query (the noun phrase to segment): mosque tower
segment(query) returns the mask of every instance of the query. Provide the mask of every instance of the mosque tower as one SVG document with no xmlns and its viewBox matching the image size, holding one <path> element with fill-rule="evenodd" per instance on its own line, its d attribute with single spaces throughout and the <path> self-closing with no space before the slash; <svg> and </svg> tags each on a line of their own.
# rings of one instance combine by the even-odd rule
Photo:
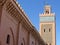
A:
<svg viewBox="0 0 60 45">
<path fill-rule="evenodd" d="M 55 13 L 52 13 L 51 8 L 51 6 L 49 5 L 45 5 L 44 9 L 44 13 L 42 14 L 40 14 L 40 34 L 44 41 L 45 41 L 46 45 L 56 45 L 56 22 L 54 21 L 56 21 L 55 17 Z"/>
</svg>

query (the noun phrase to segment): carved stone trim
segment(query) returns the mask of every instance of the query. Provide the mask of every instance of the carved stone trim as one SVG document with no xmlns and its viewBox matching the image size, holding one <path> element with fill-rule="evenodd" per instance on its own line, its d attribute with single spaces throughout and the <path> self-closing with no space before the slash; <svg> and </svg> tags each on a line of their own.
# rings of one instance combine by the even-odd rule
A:
<svg viewBox="0 0 60 45">
<path fill-rule="evenodd" d="M 15 45 L 14 34 L 12 28 L 10 26 L 10 30 L 13 38 L 13 45 Z"/>
<path fill-rule="evenodd" d="M 13 2 L 7 2 L 6 5 L 6 11 L 15 19 L 19 21 L 21 20 L 20 17 L 21 19 L 21 15 L 12 3 Z"/>
<path fill-rule="evenodd" d="M 4 4 L 7 0 L 0 0 L 0 6 L 3 6 Z"/>
</svg>

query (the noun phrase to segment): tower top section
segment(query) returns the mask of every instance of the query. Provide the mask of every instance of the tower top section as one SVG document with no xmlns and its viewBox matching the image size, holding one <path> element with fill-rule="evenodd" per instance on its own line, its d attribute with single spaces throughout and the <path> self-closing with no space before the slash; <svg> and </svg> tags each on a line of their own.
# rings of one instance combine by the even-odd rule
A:
<svg viewBox="0 0 60 45">
<path fill-rule="evenodd" d="M 55 14 L 56 13 L 52 13 L 51 6 L 49 5 L 45 5 L 44 8 L 44 13 L 40 14 L 40 16 L 54 16 Z"/>
<path fill-rule="evenodd" d="M 45 15 L 46 14 L 50 14 L 51 12 L 51 6 L 49 5 L 45 5 L 44 10 Z"/>
<path fill-rule="evenodd" d="M 51 10 L 51 6 L 49 5 L 45 5 L 44 8 L 44 13 L 40 14 L 40 22 L 55 22 L 55 13 L 52 13 Z"/>
</svg>

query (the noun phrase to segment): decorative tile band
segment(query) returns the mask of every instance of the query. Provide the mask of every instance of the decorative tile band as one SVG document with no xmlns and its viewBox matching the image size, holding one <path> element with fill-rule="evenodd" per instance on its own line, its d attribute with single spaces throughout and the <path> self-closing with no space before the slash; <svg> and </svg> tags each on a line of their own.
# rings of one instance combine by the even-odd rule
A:
<svg viewBox="0 0 60 45">
<path fill-rule="evenodd" d="M 40 17 L 40 22 L 46 22 L 55 21 L 55 17 L 53 16 L 46 16 L 44 17 Z"/>
</svg>

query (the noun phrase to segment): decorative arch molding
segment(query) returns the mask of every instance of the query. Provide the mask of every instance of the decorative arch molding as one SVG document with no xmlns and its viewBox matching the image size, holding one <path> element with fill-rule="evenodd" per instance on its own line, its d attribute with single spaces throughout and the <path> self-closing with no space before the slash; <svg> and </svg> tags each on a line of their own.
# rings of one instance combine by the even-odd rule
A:
<svg viewBox="0 0 60 45">
<path fill-rule="evenodd" d="M 21 45 L 25 45 L 25 41 L 23 37 L 22 40 Z"/>
<path fill-rule="evenodd" d="M 13 38 L 13 45 L 15 45 L 14 35 L 11 27 L 10 26 L 10 30 Z"/>
</svg>

